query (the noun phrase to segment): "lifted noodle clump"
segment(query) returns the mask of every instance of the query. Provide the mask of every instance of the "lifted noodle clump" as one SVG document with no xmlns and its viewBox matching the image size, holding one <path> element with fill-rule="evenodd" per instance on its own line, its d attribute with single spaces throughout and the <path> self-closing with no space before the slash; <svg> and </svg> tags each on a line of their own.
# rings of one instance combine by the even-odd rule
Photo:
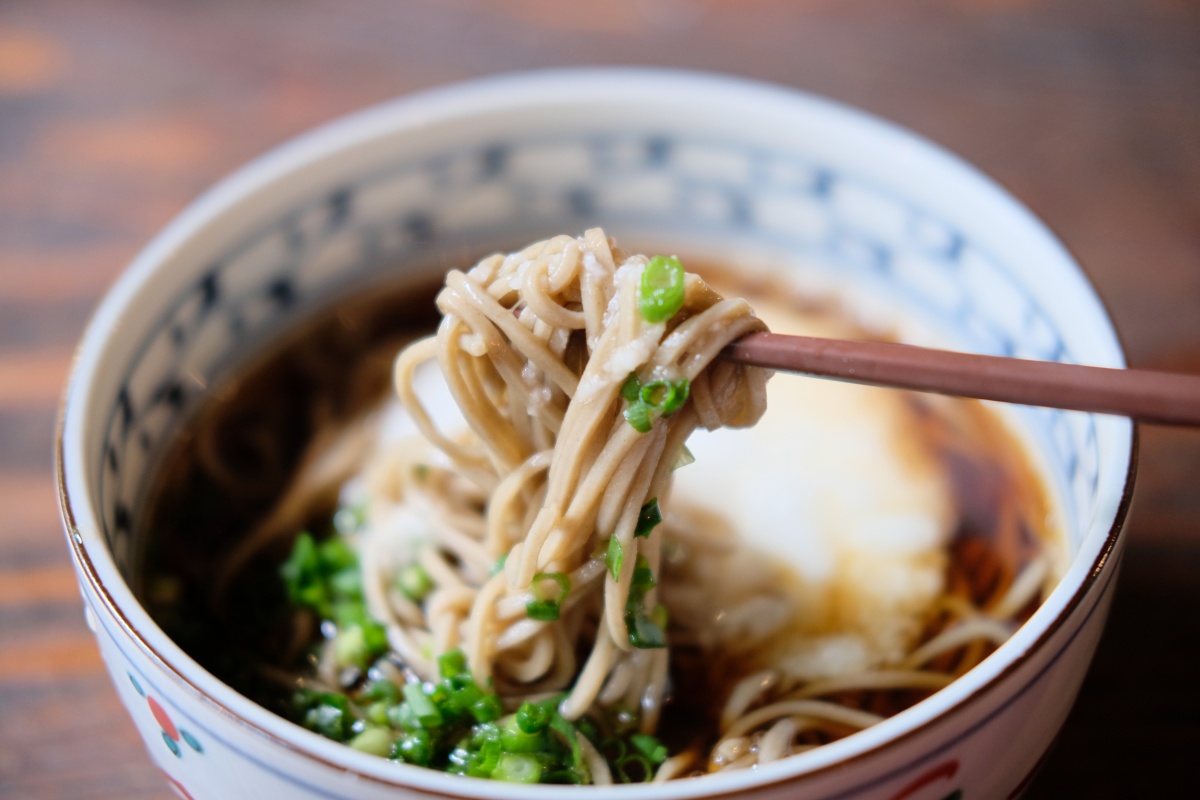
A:
<svg viewBox="0 0 1200 800">
<path fill-rule="evenodd" d="M 416 342 L 400 353 L 394 371 L 398 396 L 427 441 L 445 456 L 440 466 L 412 468 L 411 457 L 390 452 L 391 467 L 381 470 L 399 504 L 424 508 L 433 533 L 424 552 L 413 555 L 434 583 L 419 609 L 398 594 L 366 591 L 373 613 L 388 622 L 389 643 L 425 678 L 434 678 L 433 656 L 461 647 L 477 683 L 492 682 L 506 703 L 567 691 L 559 707 L 565 719 L 577 719 L 598 704 L 632 701 L 644 731 L 654 730 L 667 677 L 666 621 L 654 587 L 661 565 L 662 527 L 653 524 L 669 496 L 673 466 L 685 456 L 685 440 L 696 427 L 751 426 L 764 412 L 768 371 L 715 359 L 724 346 L 748 332 L 765 329 L 744 299 L 723 299 L 672 258 L 629 255 L 616 248 L 600 229 L 589 230 L 582 237 L 558 236 L 509 255 L 492 255 L 465 272 L 451 271 L 436 302 L 444 318 L 435 336 Z M 456 437 L 437 429 L 413 387 L 418 364 L 435 358 L 470 431 Z M 390 586 L 393 575 L 370 574 L 375 535 L 387 536 L 386 526 L 367 525 L 361 538 L 367 585 Z"/>
</svg>

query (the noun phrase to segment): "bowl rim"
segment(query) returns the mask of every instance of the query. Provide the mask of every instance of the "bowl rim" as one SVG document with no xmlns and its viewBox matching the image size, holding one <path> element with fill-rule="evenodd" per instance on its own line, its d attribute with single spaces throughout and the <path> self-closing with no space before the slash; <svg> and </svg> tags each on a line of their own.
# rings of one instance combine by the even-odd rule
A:
<svg viewBox="0 0 1200 800">
<path fill-rule="evenodd" d="M 239 168 L 196 199 L 145 246 L 105 295 L 89 323 L 73 359 L 56 426 L 55 475 L 59 507 L 69 547 L 79 572 L 127 637 L 190 696 L 240 726 L 301 757 L 389 788 L 408 788 L 448 798 L 514 798 L 555 791 L 554 787 L 514 787 L 482 781 L 466 781 L 434 771 L 393 764 L 329 741 L 268 711 L 230 688 L 186 655 L 151 621 L 121 577 L 101 537 L 84 476 L 91 470 L 82 459 L 82 436 L 68 440 L 74 428 L 82 426 L 79 397 L 94 376 L 90 368 L 106 348 L 108 328 L 177 246 L 199 233 L 218 216 L 298 169 L 375 139 L 404 130 L 431 107 L 448 119 L 504 109 L 516 93 L 561 86 L 562 81 L 618 84 L 632 78 L 662 84 L 755 93 L 758 100 L 816 107 L 868 127 L 873 134 L 902 137 L 1016 211 L 1019 221 L 1064 247 L 1043 221 L 989 177 L 953 153 L 911 131 L 857 109 L 789 87 L 705 72 L 624 67 L 542 70 L 498 75 L 418 92 L 347 115 L 294 138 Z M 1116 573 L 1114 556 L 1131 502 L 1137 467 L 1137 428 L 1127 420 L 1129 459 L 1115 516 L 1089 565 L 1079 565 L 1082 550 L 1072 556 L 1070 568 L 1033 618 L 986 660 L 994 666 L 985 677 L 978 666 L 942 691 L 871 729 L 885 728 L 873 745 L 856 734 L 859 746 L 839 749 L 837 742 L 817 750 L 836 754 L 824 760 L 800 755 L 786 760 L 793 769 L 766 769 L 751 775 L 711 776 L 703 781 L 620 787 L 619 794 L 632 800 L 639 797 L 719 798 L 774 786 L 840 769 L 903 743 L 996 690 L 1046 647 L 1098 587 L 1097 595 L 1108 590 Z M 1063 247 L 1063 252 L 1093 297 L 1123 359 L 1124 351 L 1109 310 L 1077 258 Z M 1079 581 L 1066 596 L 1067 580 L 1074 574 Z M 101 573 L 115 578 L 115 597 Z M 908 712 L 923 707 L 929 709 L 922 719 Z M 1057 609 L 1050 613 L 1049 600 L 1058 596 Z M 944 697 L 941 710 L 932 708 L 937 697 Z M 952 687 L 959 687 L 958 698 L 949 699 Z M 87 549 L 88 542 L 96 544 L 96 557 Z M 584 789 L 596 797 L 601 786 Z M 1098 579 L 1107 572 L 1109 579 L 1101 586 Z"/>
</svg>

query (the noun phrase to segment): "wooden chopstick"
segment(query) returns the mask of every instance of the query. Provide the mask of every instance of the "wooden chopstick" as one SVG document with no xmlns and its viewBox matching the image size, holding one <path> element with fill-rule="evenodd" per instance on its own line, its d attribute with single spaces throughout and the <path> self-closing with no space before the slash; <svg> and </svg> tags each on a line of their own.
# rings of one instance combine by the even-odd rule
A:
<svg viewBox="0 0 1200 800">
<path fill-rule="evenodd" d="M 1120 415 L 1142 421 L 1169 425 L 1200 426 L 1200 376 L 1142 370 L 1108 368 L 963 353 L 892 343 L 819 338 L 759 332 L 741 338 L 724 349 L 722 356 L 747 364 L 862 383 L 973 398 Z"/>
</svg>

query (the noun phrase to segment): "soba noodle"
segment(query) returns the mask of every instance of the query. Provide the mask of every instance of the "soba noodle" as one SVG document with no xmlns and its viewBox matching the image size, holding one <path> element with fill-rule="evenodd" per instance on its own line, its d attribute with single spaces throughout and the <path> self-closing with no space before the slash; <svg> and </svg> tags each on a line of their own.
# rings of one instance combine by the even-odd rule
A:
<svg viewBox="0 0 1200 800">
<path fill-rule="evenodd" d="M 685 443 L 695 429 L 752 426 L 765 411 L 767 372 L 716 358 L 726 344 L 763 326 L 744 299 L 724 299 L 674 259 L 625 254 L 595 228 L 581 237 L 557 236 L 508 255 L 492 255 L 465 272 L 450 272 L 436 301 L 442 317 L 436 334 L 408 345 L 393 362 L 394 391 L 417 434 L 379 440 L 378 428 L 358 426 L 315 444 L 285 497 L 225 563 L 218 593 L 274 541 L 293 536 L 316 498 L 341 492 L 337 539 L 350 548 L 362 586 L 354 586 L 370 624 L 383 627 L 385 657 L 361 659 L 367 621 L 333 626 L 328 609 L 314 675 L 304 685 L 329 693 L 350 693 L 354 728 L 339 729 L 367 750 L 406 760 L 414 730 L 412 689 L 383 701 L 362 687 L 406 683 L 437 700 L 439 681 L 497 696 L 505 712 L 552 714 L 554 733 L 572 749 L 575 767 L 565 773 L 539 767 L 534 779 L 605 782 L 669 778 L 765 764 L 867 727 L 955 679 L 1003 641 L 1046 582 L 1047 563 L 1035 554 L 1018 574 L 1000 580 L 982 608 L 970 592 L 949 591 L 918 644 L 899 661 L 818 680 L 800 680 L 781 665 L 742 658 L 782 631 L 790 609 L 757 575 L 730 575 L 722 580 L 745 582 L 736 608 L 708 608 L 706 581 L 746 547 L 699 512 L 671 504 L 672 472 L 690 458 Z M 674 693 L 675 657 L 704 661 L 729 684 L 713 733 L 695 732 L 668 752 L 653 737 Z M 427 396 L 433 363 L 462 417 L 456 421 Z M 530 780 L 529 775 L 466 769 L 461 743 L 440 767 L 509 780 Z M 717 612 L 740 622 L 721 635 L 708 623 Z M 454 734 L 475 743 L 483 734 L 470 725 Z M 299 546 L 290 560 L 292 580 L 298 573 Z"/>
</svg>

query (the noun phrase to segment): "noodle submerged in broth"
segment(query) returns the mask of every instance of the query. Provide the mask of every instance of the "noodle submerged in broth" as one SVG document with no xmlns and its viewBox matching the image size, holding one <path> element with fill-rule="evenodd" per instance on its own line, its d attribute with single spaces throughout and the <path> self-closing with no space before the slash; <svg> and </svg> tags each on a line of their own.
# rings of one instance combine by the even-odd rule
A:
<svg viewBox="0 0 1200 800">
<path fill-rule="evenodd" d="M 240 540 L 217 542 L 187 572 L 169 540 L 203 525 L 189 509 L 221 491 L 220 438 L 202 418 L 154 496 L 146 602 L 166 629 L 216 674 L 312 730 L 380 756 L 461 774 L 518 782 L 603 783 L 654 780 L 764 764 L 865 728 L 949 683 L 992 651 L 1034 607 L 1053 570 L 1042 546 L 1048 513 L 1036 479 L 981 405 L 904 396 L 900 413 L 917 435 L 926 484 L 906 493 L 936 498 L 934 511 L 901 507 L 895 518 L 925 520 L 906 546 L 873 532 L 884 554 L 838 557 L 823 551 L 826 577 L 791 571 L 737 534 L 756 512 L 727 516 L 719 501 L 725 473 L 672 494 L 674 473 L 693 459 L 685 443 L 694 430 L 752 426 L 765 413 L 769 372 L 716 358 L 726 344 L 765 325 L 742 299 L 724 299 L 676 259 L 625 254 L 597 228 L 577 238 L 563 235 L 449 274 L 436 302 L 442 317 L 435 335 L 408 343 L 391 366 L 396 405 L 377 411 L 327 392 L 294 413 L 308 447 L 276 457 L 279 478 L 246 507 Z M 378 333 L 365 368 L 335 379 L 347 397 L 363 397 L 382 379 L 392 338 Z M 728 494 L 754 507 L 755 491 L 730 478 Z M 209 413 L 229 427 L 255 410 Z M 720 465 L 746 474 L 769 464 L 752 462 Z M 224 646 L 213 645 L 213 625 L 233 631 Z M 875 595 L 853 589 L 864 576 L 874 576 Z M 739 456 L 705 445 L 715 461 Z"/>
</svg>

